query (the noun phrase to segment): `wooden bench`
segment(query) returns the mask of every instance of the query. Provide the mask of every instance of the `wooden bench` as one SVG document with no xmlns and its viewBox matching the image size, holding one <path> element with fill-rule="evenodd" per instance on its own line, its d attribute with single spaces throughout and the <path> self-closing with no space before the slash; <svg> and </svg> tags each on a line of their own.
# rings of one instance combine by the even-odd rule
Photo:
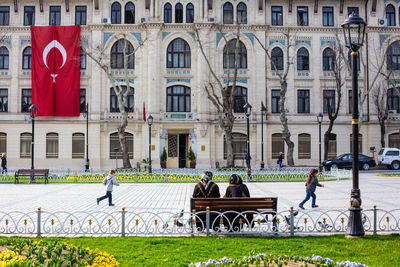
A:
<svg viewBox="0 0 400 267">
<path fill-rule="evenodd" d="M 30 177 L 30 181 L 31 183 L 35 183 L 35 179 L 38 178 L 44 178 L 45 180 L 45 184 L 49 183 L 48 182 L 48 179 L 49 169 L 20 169 L 15 172 L 15 184 L 19 183 L 19 177 Z"/>
</svg>

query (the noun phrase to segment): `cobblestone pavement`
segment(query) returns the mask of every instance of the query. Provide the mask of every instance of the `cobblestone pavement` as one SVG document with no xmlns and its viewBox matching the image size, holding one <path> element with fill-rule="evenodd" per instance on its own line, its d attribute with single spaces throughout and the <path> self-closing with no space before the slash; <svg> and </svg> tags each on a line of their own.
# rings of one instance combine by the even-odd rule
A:
<svg viewBox="0 0 400 267">
<path fill-rule="evenodd" d="M 123 184 L 114 188 L 113 197 L 114 207 L 108 207 L 107 200 L 103 200 L 97 207 L 96 198 L 104 194 L 106 189 L 100 184 L 0 184 L 0 211 L 20 211 L 24 212 L 33 211 L 40 207 L 45 211 L 72 211 L 76 210 L 83 211 L 116 211 L 124 207 L 130 211 L 176 212 L 181 210 L 190 211 L 190 198 L 195 184 L 147 184 L 141 183 L 139 184 Z M 363 209 L 370 209 L 374 204 L 380 209 L 389 210 L 399 208 L 400 190 L 400 177 L 380 177 L 373 173 L 360 173 L 360 185 Z M 298 204 L 305 196 L 304 182 L 298 183 L 278 182 L 280 183 L 247 183 L 252 197 L 258 197 L 269 196 L 278 197 L 278 211 L 287 210 L 292 206 L 296 208 Z M 337 181 L 321 182 L 325 184 L 325 188 L 317 188 L 317 204 L 323 209 L 348 209 L 352 180 Z M 219 184 L 221 195 L 225 194 L 226 184 Z M 305 204 L 306 209 L 310 209 L 311 201 Z"/>
</svg>

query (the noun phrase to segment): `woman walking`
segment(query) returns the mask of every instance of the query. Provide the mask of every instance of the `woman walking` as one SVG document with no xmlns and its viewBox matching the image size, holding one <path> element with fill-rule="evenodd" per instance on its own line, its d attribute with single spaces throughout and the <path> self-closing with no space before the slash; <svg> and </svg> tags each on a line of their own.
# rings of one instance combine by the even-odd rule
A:
<svg viewBox="0 0 400 267">
<path fill-rule="evenodd" d="M 324 187 L 324 185 L 319 183 L 317 178 L 318 174 L 319 174 L 317 169 L 312 169 L 309 174 L 308 177 L 306 184 L 306 196 L 304 200 L 299 204 L 299 208 L 304 210 L 304 206 L 303 206 L 310 198 L 311 196 L 312 200 L 312 208 L 316 208 L 319 206 L 317 205 L 316 204 L 316 196 L 315 191 L 317 186 L 322 187 Z"/>
<path fill-rule="evenodd" d="M 2 153 L 1 158 L 1 164 L 2 170 L 2 174 L 7 174 L 7 164 L 6 153 Z"/>
</svg>

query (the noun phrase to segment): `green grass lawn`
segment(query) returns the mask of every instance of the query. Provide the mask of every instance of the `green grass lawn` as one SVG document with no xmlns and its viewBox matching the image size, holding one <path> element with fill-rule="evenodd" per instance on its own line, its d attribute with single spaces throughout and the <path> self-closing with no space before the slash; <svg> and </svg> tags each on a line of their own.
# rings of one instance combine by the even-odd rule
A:
<svg viewBox="0 0 400 267">
<path fill-rule="evenodd" d="M 114 255 L 122 266 L 186 266 L 192 262 L 206 261 L 210 258 L 219 259 L 225 256 L 237 259 L 247 255 L 251 252 L 281 255 L 292 255 L 305 256 L 318 255 L 331 258 L 335 261 L 343 261 L 348 260 L 360 262 L 372 266 L 400 266 L 400 235 L 394 235 L 368 236 L 364 239 L 350 239 L 342 235 L 318 237 L 207 237 L 111 237 L 93 238 L 89 237 L 75 238 L 65 238 L 57 239 L 78 245 L 81 244 L 85 247 L 98 248 Z"/>
</svg>

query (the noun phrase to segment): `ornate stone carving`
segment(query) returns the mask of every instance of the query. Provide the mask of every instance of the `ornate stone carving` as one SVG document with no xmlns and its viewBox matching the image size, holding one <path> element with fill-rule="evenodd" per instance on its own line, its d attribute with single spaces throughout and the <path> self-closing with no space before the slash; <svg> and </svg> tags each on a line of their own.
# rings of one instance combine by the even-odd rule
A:
<svg viewBox="0 0 400 267">
<path fill-rule="evenodd" d="M 208 129 L 208 125 L 206 124 L 202 124 L 200 127 L 200 135 L 203 137 L 205 137 L 207 133 Z"/>
</svg>

